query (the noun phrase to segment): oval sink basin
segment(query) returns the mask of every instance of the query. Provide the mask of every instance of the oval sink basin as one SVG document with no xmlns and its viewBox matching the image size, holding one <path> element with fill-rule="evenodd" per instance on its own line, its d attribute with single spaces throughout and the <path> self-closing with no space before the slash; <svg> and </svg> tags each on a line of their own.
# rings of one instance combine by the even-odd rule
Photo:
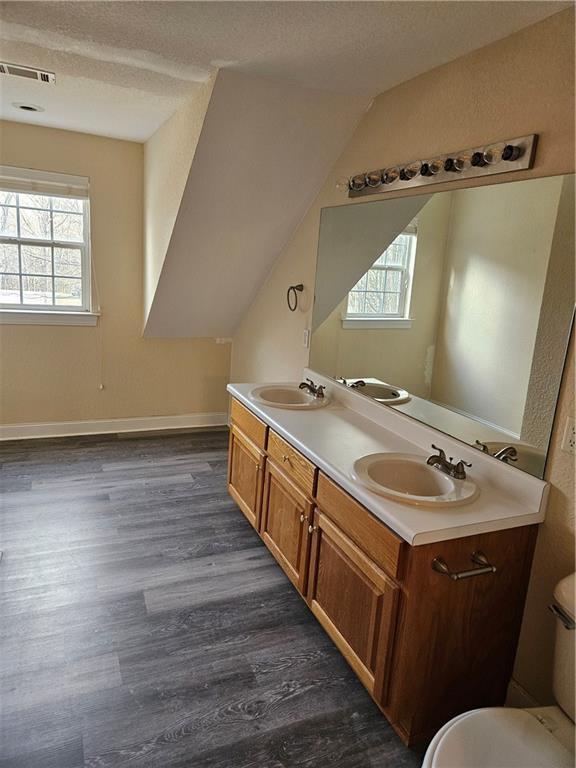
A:
<svg viewBox="0 0 576 768">
<path fill-rule="evenodd" d="M 407 391 L 385 383 L 377 383 L 367 382 L 364 386 L 357 387 L 356 391 L 366 395 L 380 402 L 392 405 L 405 403 L 412 399 Z"/>
<path fill-rule="evenodd" d="M 352 477 L 373 492 L 402 503 L 424 506 L 456 506 L 465 504 L 474 500 L 478 494 L 478 489 L 475 483 L 469 479 L 463 480 L 456 480 L 434 467 L 427 465 L 425 457 L 410 454 L 390 453 L 375 453 L 360 458 L 353 465 Z"/>
<path fill-rule="evenodd" d="M 323 407 L 329 403 L 329 398 L 325 396 L 322 398 L 317 398 L 313 396 L 306 390 L 299 389 L 298 385 L 270 384 L 254 388 L 250 393 L 250 398 L 254 401 L 267 406 L 288 409 L 301 409 L 306 410 L 315 409 Z"/>
</svg>

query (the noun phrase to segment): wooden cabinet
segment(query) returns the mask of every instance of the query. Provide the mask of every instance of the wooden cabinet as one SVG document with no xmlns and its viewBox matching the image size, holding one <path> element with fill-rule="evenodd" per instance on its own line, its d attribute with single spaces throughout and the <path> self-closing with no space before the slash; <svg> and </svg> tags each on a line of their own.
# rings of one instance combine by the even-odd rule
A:
<svg viewBox="0 0 576 768">
<path fill-rule="evenodd" d="M 261 535 L 270 550 L 290 579 L 301 593 L 305 593 L 306 588 L 310 538 L 308 528 L 311 523 L 313 511 L 313 502 L 281 471 L 270 460 L 266 467 L 262 510 Z"/>
<path fill-rule="evenodd" d="M 380 702 L 384 701 L 392 649 L 399 590 L 398 586 L 349 538 L 325 515 L 325 514 L 317 510 L 314 517 L 312 551 L 308 592 L 308 602 L 312 611 L 347 660 L 370 693 Z"/>
<path fill-rule="evenodd" d="M 266 458 L 264 452 L 250 441 L 237 427 L 233 426 L 230 433 L 228 471 L 228 491 L 249 521 L 257 530 L 259 529 L 264 472 Z"/>
<path fill-rule="evenodd" d="M 537 530 L 533 525 L 418 546 L 409 548 L 402 588 L 402 596 L 387 700 L 380 702 L 386 715 L 406 743 L 417 743 L 428 739 L 446 722 L 460 713 L 477 708 L 503 705 L 512 673 Z M 474 567 L 471 554 L 481 551 L 496 569 L 494 573 L 454 581 L 431 568 L 434 559 L 441 558 L 452 571 L 466 571 Z"/>
<path fill-rule="evenodd" d="M 413 547 L 403 540 L 323 473 L 307 458 L 242 405 L 232 401 L 228 490 L 323 626 L 402 739 L 409 745 L 427 740 L 450 718 L 469 709 L 503 705 L 512 670 L 538 526 L 503 530 Z M 467 578 L 452 579 L 432 566 L 440 558 L 449 570 L 467 572 Z M 494 566 L 470 577 L 470 570 L 477 566 L 479 552 Z"/>
</svg>

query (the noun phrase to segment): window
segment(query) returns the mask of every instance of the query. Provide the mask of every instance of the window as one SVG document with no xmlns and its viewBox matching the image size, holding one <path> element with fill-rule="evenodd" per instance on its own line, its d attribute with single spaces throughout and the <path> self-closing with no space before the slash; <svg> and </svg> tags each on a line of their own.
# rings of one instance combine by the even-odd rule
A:
<svg viewBox="0 0 576 768">
<path fill-rule="evenodd" d="M 380 321 L 409 320 L 410 299 L 414 266 L 417 236 L 415 225 L 410 225 L 403 233 L 399 235 L 379 257 L 348 294 L 347 308 L 345 321 Z"/>
<path fill-rule="evenodd" d="M 18 310 L 24 313 L 89 313 L 91 308 L 90 293 L 89 205 L 87 197 L 87 185 L 70 185 L 70 181 L 79 178 L 33 171 L 0 167 L 0 310 Z"/>
</svg>

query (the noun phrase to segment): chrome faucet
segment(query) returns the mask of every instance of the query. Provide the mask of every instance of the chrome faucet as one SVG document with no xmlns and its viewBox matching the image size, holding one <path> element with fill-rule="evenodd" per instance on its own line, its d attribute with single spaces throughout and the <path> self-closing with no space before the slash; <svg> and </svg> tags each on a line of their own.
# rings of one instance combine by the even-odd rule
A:
<svg viewBox="0 0 576 768">
<path fill-rule="evenodd" d="M 348 385 L 351 388 L 359 388 L 364 387 L 366 386 L 366 382 L 364 380 L 360 379 Z"/>
<path fill-rule="evenodd" d="M 477 439 L 475 441 L 475 446 L 484 453 L 489 454 L 490 454 L 490 452 L 488 446 L 484 443 Z"/>
<path fill-rule="evenodd" d="M 432 443 L 432 448 L 439 453 L 431 455 L 427 460 L 427 464 L 436 468 L 455 479 L 464 480 L 466 477 L 465 467 L 471 467 L 472 465 L 462 460 L 458 461 L 455 465 L 453 462 L 453 456 L 448 460 L 444 451 L 433 444 Z"/>
<path fill-rule="evenodd" d="M 324 397 L 324 391 L 325 387 L 322 385 L 315 385 L 311 379 L 307 378 L 306 381 L 299 383 L 299 389 L 308 391 L 314 397 L 319 399 Z"/>
<path fill-rule="evenodd" d="M 517 449 L 513 446 L 506 446 L 494 454 L 493 453 L 494 457 L 506 463 L 509 461 L 516 462 L 518 459 L 518 454 Z"/>
</svg>

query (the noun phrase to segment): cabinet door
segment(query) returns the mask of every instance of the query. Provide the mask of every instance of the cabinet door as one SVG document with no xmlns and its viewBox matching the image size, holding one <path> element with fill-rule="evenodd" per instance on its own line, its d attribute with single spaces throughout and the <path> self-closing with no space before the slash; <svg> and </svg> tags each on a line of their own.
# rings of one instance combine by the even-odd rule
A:
<svg viewBox="0 0 576 768">
<path fill-rule="evenodd" d="M 310 545 L 308 527 L 311 523 L 313 507 L 312 503 L 282 471 L 269 461 L 266 466 L 262 515 L 261 535 L 271 552 L 295 586 L 304 594 L 306 586 Z"/>
<path fill-rule="evenodd" d="M 308 594 L 310 608 L 371 694 L 381 704 L 385 701 L 389 665 L 391 656 L 399 592 L 399 587 L 335 525 L 320 511 L 316 509 L 314 522 Z"/>
<path fill-rule="evenodd" d="M 230 431 L 228 472 L 228 491 L 252 525 L 258 530 L 259 529 L 265 458 L 265 454 L 259 449 L 234 426 Z"/>
</svg>

